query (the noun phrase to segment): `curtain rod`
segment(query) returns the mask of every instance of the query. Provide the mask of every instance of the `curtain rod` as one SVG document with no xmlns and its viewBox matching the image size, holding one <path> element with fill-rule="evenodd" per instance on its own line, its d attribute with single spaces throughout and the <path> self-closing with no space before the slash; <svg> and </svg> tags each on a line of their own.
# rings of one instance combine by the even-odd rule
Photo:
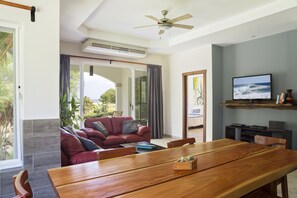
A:
<svg viewBox="0 0 297 198">
<path fill-rule="evenodd" d="M 147 66 L 149 64 L 143 63 L 130 61 L 118 60 L 109 59 L 101 58 L 90 57 L 80 56 L 72 55 L 68 55 L 68 56 L 76 58 L 83 58 L 90 59 L 101 60 L 110 62 L 110 64 L 113 62 L 115 62 L 127 63 L 132 64 L 143 65 Z"/>
<path fill-rule="evenodd" d="M 31 21 L 34 22 L 35 22 L 35 14 L 36 8 L 33 6 L 30 7 L 30 6 L 20 4 L 6 1 L 2 0 L 0 0 L 0 4 L 6 5 L 9 6 L 18 8 L 26 10 L 30 10 L 31 12 Z"/>
</svg>

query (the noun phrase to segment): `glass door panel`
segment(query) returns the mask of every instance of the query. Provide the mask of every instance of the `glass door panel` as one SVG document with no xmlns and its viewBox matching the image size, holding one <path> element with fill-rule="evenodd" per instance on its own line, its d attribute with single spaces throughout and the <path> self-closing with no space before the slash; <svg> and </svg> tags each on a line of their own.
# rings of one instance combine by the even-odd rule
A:
<svg viewBox="0 0 297 198">
<path fill-rule="evenodd" d="M 143 125 L 147 125 L 147 72 L 145 71 L 135 71 L 135 119 L 140 122 L 139 123 Z"/>
<path fill-rule="evenodd" d="M 10 32 L 2 31 L 0 26 L 0 161 L 6 160 L 17 159 L 17 153 L 16 130 L 15 123 L 16 119 L 15 108 L 16 88 L 15 81 L 15 71 L 13 41 L 14 43 L 14 34 Z"/>
</svg>

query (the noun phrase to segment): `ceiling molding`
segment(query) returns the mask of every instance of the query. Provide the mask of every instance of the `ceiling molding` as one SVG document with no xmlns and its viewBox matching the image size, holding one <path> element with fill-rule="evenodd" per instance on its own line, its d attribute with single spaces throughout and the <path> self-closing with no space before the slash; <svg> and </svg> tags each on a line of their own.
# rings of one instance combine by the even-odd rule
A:
<svg viewBox="0 0 297 198">
<path fill-rule="evenodd" d="M 197 29 L 179 36 L 174 37 L 169 40 L 169 46 L 172 46 L 202 37 L 208 35 L 224 30 L 244 24 L 250 22 L 255 21 L 264 17 L 287 10 L 292 8 L 297 7 L 297 1 L 293 0 L 279 0 L 279 1 L 254 9 L 248 12 L 243 13 L 234 17 L 221 21 L 202 28 Z"/>
<path fill-rule="evenodd" d="M 131 35 L 127 33 L 108 31 L 104 29 L 91 29 L 86 26 L 86 22 L 93 17 L 99 12 L 103 12 L 108 13 L 106 5 L 109 9 L 111 5 L 110 1 L 98 0 L 89 0 L 83 3 L 79 0 L 61 0 L 61 40 L 71 42 L 80 42 L 88 38 L 96 39 L 118 43 L 132 45 L 147 48 L 149 52 L 167 54 L 182 50 L 209 44 L 215 44 L 223 46 L 266 36 L 290 30 L 297 29 L 297 0 L 277 0 L 269 2 L 253 9 L 234 16 L 230 15 L 230 17 L 220 21 L 216 21 L 205 26 L 199 27 L 190 31 L 185 31 L 185 33 L 175 36 L 161 37 L 156 34 L 155 38 L 151 40 L 140 37 L 132 36 L 134 33 L 130 31 Z M 173 9 L 182 13 L 186 12 L 193 13 L 194 19 L 199 20 L 194 16 L 198 14 L 193 9 L 185 10 L 184 6 L 185 2 Z M 127 28 L 122 24 L 133 27 L 128 18 L 124 21 L 120 18 L 112 22 L 117 22 L 113 25 L 121 24 L 120 28 Z M 212 6 L 220 6 L 220 1 L 212 3 L 208 2 L 204 3 L 206 9 L 215 8 Z M 152 7 L 157 2 L 152 3 L 147 1 L 146 6 L 150 7 L 148 12 L 145 7 L 145 13 L 153 13 L 154 9 Z M 125 15 L 129 15 L 131 20 L 136 18 L 131 12 Z M 139 6 L 138 15 L 141 10 L 140 2 L 134 2 Z M 115 8 L 116 9 L 109 12 L 117 12 L 120 10 Z M 120 4 L 123 6 L 125 5 L 121 0 Z M 179 10 L 179 6 L 183 10 Z M 164 0 L 164 5 L 167 3 Z M 112 2 L 119 3 L 117 1 Z M 146 29 L 151 31 L 151 29 Z"/>
</svg>

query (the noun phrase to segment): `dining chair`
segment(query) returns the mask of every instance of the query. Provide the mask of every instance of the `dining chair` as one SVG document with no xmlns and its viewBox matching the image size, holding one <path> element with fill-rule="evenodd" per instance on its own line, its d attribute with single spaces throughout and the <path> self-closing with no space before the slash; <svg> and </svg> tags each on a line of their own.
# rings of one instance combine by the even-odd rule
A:
<svg viewBox="0 0 297 198">
<path fill-rule="evenodd" d="M 269 137 L 267 136 L 255 135 L 254 139 L 255 143 L 269 146 L 276 146 L 282 148 L 287 148 L 287 140 L 282 138 Z"/>
<path fill-rule="evenodd" d="M 99 160 L 107 159 L 112 158 L 119 157 L 123 156 L 137 153 L 136 147 L 129 147 L 125 148 L 117 148 L 109 150 L 100 151 L 99 154 Z"/>
<path fill-rule="evenodd" d="M 17 174 L 18 175 L 13 176 L 13 180 L 14 188 L 16 195 L 14 198 L 32 198 L 33 196 L 32 189 L 29 183 L 28 178 L 28 171 L 26 170 L 24 170 Z"/>
<path fill-rule="evenodd" d="M 269 137 L 267 136 L 255 135 L 254 140 L 256 144 L 258 144 L 270 146 L 274 146 L 282 148 L 287 148 L 287 140 L 282 138 Z M 277 194 L 276 190 L 276 186 L 280 184 L 281 184 L 282 197 L 284 198 L 288 198 L 288 191 L 287 176 L 284 176 L 275 181 L 276 182 L 271 183 L 271 185 L 275 192 L 273 193 L 276 194 Z"/>
<path fill-rule="evenodd" d="M 170 148 L 178 147 L 182 146 L 186 144 L 194 144 L 196 142 L 195 138 L 187 138 L 183 139 L 171 141 L 167 143 L 167 147 Z"/>
</svg>

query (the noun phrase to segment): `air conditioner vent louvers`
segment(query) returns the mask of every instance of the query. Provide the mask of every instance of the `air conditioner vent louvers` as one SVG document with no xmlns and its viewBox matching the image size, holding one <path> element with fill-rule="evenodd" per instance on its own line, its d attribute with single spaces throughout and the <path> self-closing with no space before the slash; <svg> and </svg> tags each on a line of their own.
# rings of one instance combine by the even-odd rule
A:
<svg viewBox="0 0 297 198">
<path fill-rule="evenodd" d="M 104 44 L 96 43 L 92 43 L 92 46 L 95 47 L 103 48 L 108 49 L 112 49 L 112 47 L 113 46 Z"/>
<path fill-rule="evenodd" d="M 131 52 L 142 54 L 146 54 L 146 52 L 142 50 L 132 49 L 130 49 L 130 53 Z"/>
<path fill-rule="evenodd" d="M 116 46 L 111 46 L 113 50 L 116 50 L 124 52 L 129 52 L 129 48 L 120 47 Z"/>
<path fill-rule="evenodd" d="M 83 42 L 82 49 L 83 52 L 94 53 L 105 55 L 110 55 L 122 57 L 135 58 L 142 58 L 146 57 L 147 53 L 147 49 L 135 46 L 109 42 L 105 41 L 89 39 L 87 39 L 87 40 Z"/>
</svg>

